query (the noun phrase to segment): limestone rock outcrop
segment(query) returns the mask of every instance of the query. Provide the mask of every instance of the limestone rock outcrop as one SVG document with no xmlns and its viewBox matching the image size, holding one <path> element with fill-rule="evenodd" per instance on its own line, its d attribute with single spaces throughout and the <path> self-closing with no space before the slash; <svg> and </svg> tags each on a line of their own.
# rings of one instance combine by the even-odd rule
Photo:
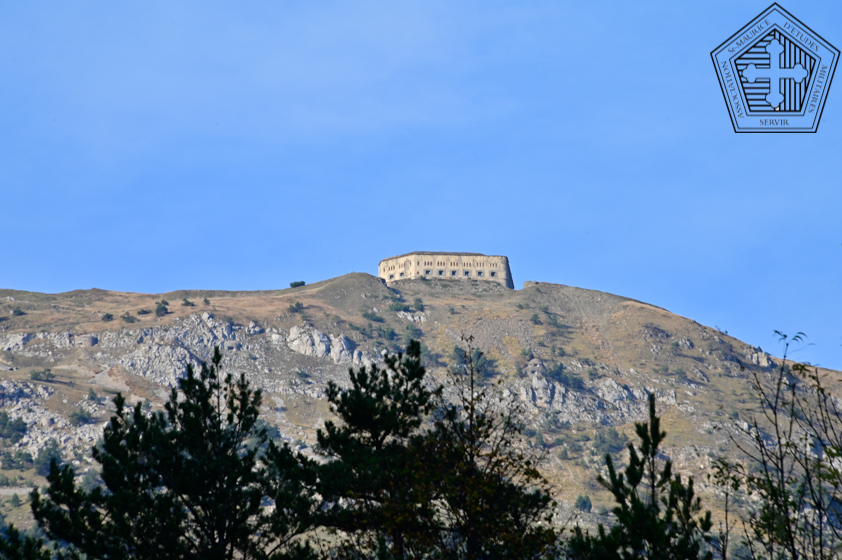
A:
<svg viewBox="0 0 842 560">
<path fill-rule="evenodd" d="M 608 402 L 615 405 L 620 402 L 634 397 L 626 388 L 622 386 L 612 379 L 608 378 L 599 380 L 595 387 L 595 391 L 599 397 Z"/>
<path fill-rule="evenodd" d="M 334 363 L 370 366 L 378 361 L 370 353 L 357 349 L 355 343 L 343 334 L 336 336 L 332 335 L 328 336 L 313 327 L 305 326 L 301 327 L 297 326 L 291 328 L 286 338 L 286 343 L 290 349 L 301 354 L 321 358 L 331 358 Z"/>
<path fill-rule="evenodd" d="M 340 364 L 350 363 L 354 361 L 354 352 L 355 344 L 348 338 L 344 334 L 340 334 L 338 337 L 330 336 L 331 349 L 330 352 L 331 357 L 335 363 Z"/>
<path fill-rule="evenodd" d="M 523 369 L 524 374 L 531 377 L 538 376 L 543 376 L 546 372 L 546 368 L 542 360 L 535 358 L 530 360 Z"/>
<path fill-rule="evenodd" d="M 13 351 L 22 350 L 26 345 L 30 341 L 34 338 L 34 335 L 30 333 L 12 333 L 0 339 L 0 350 Z"/>
<path fill-rule="evenodd" d="M 396 315 L 400 318 L 405 319 L 411 322 L 418 322 L 422 323 L 427 321 L 426 316 L 422 313 L 414 313 L 403 311 L 398 311 Z"/>
<path fill-rule="evenodd" d="M 0 380 L 0 403 L 4 406 L 8 406 L 22 399 L 47 398 L 56 391 L 51 387 L 36 383 L 5 380 Z"/>
<path fill-rule="evenodd" d="M 772 358 L 767 352 L 757 351 L 750 354 L 749 359 L 751 363 L 757 365 L 761 367 L 766 368 L 770 367 L 774 365 Z"/>
<path fill-rule="evenodd" d="M 379 361 L 367 352 L 358 350 L 354 350 L 353 359 L 353 365 L 362 365 L 366 367 L 370 367 L 374 364 Z"/>
<path fill-rule="evenodd" d="M 188 363 L 195 368 L 200 367 L 200 361 L 189 351 L 182 346 L 151 344 L 142 346 L 133 352 L 122 357 L 118 362 L 122 367 L 131 373 L 138 375 L 165 386 L 176 387 L 179 379 L 186 374 Z"/>
<path fill-rule="evenodd" d="M 329 338 L 323 333 L 313 327 L 305 326 L 303 327 L 295 326 L 290 329 L 287 339 L 287 344 L 290 349 L 301 354 L 322 358 L 329 356 L 331 344 Z"/>
</svg>

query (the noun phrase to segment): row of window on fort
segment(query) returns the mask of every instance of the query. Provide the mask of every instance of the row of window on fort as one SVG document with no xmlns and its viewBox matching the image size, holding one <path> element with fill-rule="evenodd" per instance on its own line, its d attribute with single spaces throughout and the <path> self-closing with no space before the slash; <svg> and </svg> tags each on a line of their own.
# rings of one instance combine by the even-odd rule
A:
<svg viewBox="0 0 842 560">
<path fill-rule="evenodd" d="M 471 271 L 462 269 L 458 270 L 450 270 L 440 269 L 436 270 L 430 269 L 425 270 L 416 272 L 416 276 L 437 277 L 447 278 L 448 277 L 470 277 L 474 276 L 478 278 L 484 278 L 486 271 L 482 270 Z M 402 278 L 406 277 L 406 272 L 402 271 L 388 274 L 388 279 L 393 280 L 397 278 Z M 493 270 L 488 272 L 489 278 L 497 278 L 497 271 Z M 388 267 L 394 269 L 397 267 Z"/>
<path fill-rule="evenodd" d="M 422 272 L 416 272 L 416 276 L 439 277 L 459 277 L 461 272 L 461 277 L 472 277 L 471 270 L 464 270 L 464 268 L 485 268 L 485 263 L 468 262 L 464 263 L 455 262 L 439 261 L 417 261 L 416 266 L 456 267 L 459 270 L 447 270 L 441 269 L 434 271 L 431 269 L 427 269 Z M 391 281 L 397 277 L 402 278 L 406 276 L 406 271 L 394 272 L 400 268 L 410 268 L 411 262 L 405 262 L 402 267 L 393 265 L 384 268 L 386 271 L 393 272 L 388 276 Z M 485 270 L 475 270 L 473 275 L 480 278 L 485 276 Z M 488 277 L 496 278 L 497 274 L 497 270 L 491 270 Z M 497 268 L 499 263 L 487 263 L 488 268 Z"/>
</svg>

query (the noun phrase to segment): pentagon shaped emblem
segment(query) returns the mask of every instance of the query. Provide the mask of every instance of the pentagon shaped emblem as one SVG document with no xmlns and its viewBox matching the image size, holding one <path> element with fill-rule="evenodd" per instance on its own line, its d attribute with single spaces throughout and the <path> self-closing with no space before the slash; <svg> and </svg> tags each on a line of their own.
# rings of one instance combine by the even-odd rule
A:
<svg viewBox="0 0 842 560">
<path fill-rule="evenodd" d="M 715 49 L 711 54 L 735 132 L 816 132 L 840 54 L 837 49 L 778 5 L 773 3 L 769 8 Z"/>
</svg>

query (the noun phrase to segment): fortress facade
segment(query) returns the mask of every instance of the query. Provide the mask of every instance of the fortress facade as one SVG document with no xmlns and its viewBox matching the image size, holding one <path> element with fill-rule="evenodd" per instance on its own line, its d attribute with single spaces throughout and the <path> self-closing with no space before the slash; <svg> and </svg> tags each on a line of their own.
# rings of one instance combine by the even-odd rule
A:
<svg viewBox="0 0 842 560">
<path fill-rule="evenodd" d="M 389 283 L 401 280 L 422 278 L 433 279 L 464 280 L 472 279 L 499 283 L 514 290 L 513 280 L 507 256 L 489 256 L 477 253 L 419 252 L 413 252 L 384 259 L 379 263 L 378 276 Z"/>
</svg>

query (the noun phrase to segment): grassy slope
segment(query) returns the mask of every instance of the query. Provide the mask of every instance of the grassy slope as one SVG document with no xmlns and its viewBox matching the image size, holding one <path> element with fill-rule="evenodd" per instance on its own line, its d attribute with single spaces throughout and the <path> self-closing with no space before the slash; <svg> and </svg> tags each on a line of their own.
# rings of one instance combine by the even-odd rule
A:
<svg viewBox="0 0 842 560">
<path fill-rule="evenodd" d="M 209 310 L 220 318 L 246 325 L 252 320 L 284 330 L 303 322 L 330 333 L 343 332 L 369 351 L 400 347 L 400 340 L 388 341 L 372 330 L 361 312 L 375 313 L 383 319 L 371 325 L 382 332 L 392 329 L 401 337 L 420 325 L 424 344 L 445 361 L 460 335 L 473 335 L 476 344 L 496 362 L 498 374 L 514 381 L 530 355 L 549 363 L 561 362 L 581 377 L 610 378 L 622 385 L 639 385 L 675 390 L 679 406 L 664 408 L 664 422 L 669 446 L 687 448 L 695 445 L 718 454 L 732 449 L 724 434 L 699 429 L 703 421 L 723 421 L 735 415 L 746 419 L 756 410 L 754 398 L 736 360 L 746 363 L 753 349 L 734 338 L 653 305 L 605 293 L 542 282 L 517 291 L 475 281 L 405 281 L 388 287 L 369 274 L 355 273 L 294 289 L 254 292 L 234 292 L 189 290 L 158 294 L 119 293 L 93 289 L 51 295 L 0 289 L 0 336 L 11 332 L 70 331 L 78 334 L 173 323 L 173 319 Z M 607 504 L 607 496 L 591 483 L 601 460 L 589 454 L 588 442 L 568 460 L 558 460 L 560 450 L 602 428 L 586 424 L 558 426 L 546 421 L 541 429 L 548 453 L 547 471 L 569 501 L 581 492 L 591 494 L 596 504 Z M 66 415 L 92 384 L 91 377 L 75 371 L 85 369 L 81 359 L 63 364 L 67 369 L 48 404 L 54 411 Z M 324 402 L 304 397 L 287 408 L 288 416 L 303 429 L 328 413 Z M 94 385 L 99 393 L 107 396 L 122 387 L 142 398 L 155 398 L 156 390 L 147 381 L 115 373 L 118 384 L 110 388 Z M 418 297 L 424 301 L 426 322 L 413 324 L 387 311 L 389 304 L 400 300 L 410 304 Z M 0 373 L 4 378 L 26 380 L 31 370 L 44 365 L 0 351 L 0 365 L 15 365 L 18 371 Z M 162 298 L 170 302 L 168 316 L 136 315 L 139 309 L 153 309 Z M 678 464 L 700 475 L 707 463 L 704 454 Z M 290 304 L 302 302 L 304 313 L 289 313 Z M 119 319 L 126 312 L 138 320 L 130 326 Z M 839 392 L 836 372 L 822 372 L 834 380 L 831 389 Z M 634 429 L 631 423 L 616 428 L 631 437 Z M 27 314 L 16 317 L 9 312 L 17 306 Z M 100 320 L 105 312 L 115 316 L 111 323 Z M 183 297 L 195 303 L 194 307 L 181 306 Z"/>
</svg>

